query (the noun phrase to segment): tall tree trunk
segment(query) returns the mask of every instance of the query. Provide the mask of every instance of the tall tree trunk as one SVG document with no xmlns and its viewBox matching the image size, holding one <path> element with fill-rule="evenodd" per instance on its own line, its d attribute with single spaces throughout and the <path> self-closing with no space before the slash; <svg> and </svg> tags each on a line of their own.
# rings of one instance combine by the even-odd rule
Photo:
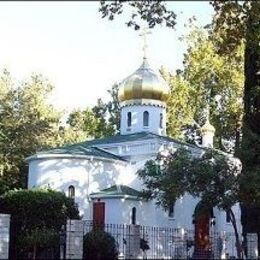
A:
<svg viewBox="0 0 260 260">
<path fill-rule="evenodd" d="M 244 179 L 241 186 L 241 195 L 245 205 L 242 210 L 247 210 L 246 214 L 242 214 L 242 223 L 248 223 L 248 217 L 251 213 L 250 212 L 257 204 L 260 198 L 257 195 L 259 188 L 259 180 L 260 169 L 259 165 L 260 157 L 260 93 L 259 89 L 260 83 L 260 48 L 259 44 L 260 40 L 260 30 L 259 26 L 260 22 L 260 1 L 251 1 L 251 8 L 247 13 L 247 21 L 245 49 L 245 63 L 244 67 L 245 73 L 244 98 L 244 112 L 242 132 L 242 137 L 241 148 L 239 152 L 239 156 L 242 162 L 243 167 L 242 170 L 242 178 Z M 247 229 L 248 225 L 243 225 L 243 232 L 244 236 L 248 232 Z M 259 226 L 259 223 L 253 223 L 255 227 Z M 259 232 L 259 230 L 254 230 L 254 232 Z M 254 205 L 253 208 L 249 206 Z M 256 222 L 260 220 L 253 220 Z"/>
<path fill-rule="evenodd" d="M 238 232 L 237 227 L 235 216 L 231 208 L 228 210 L 228 214 L 230 214 L 230 217 L 232 225 L 234 230 L 236 242 L 236 246 L 237 254 L 238 259 L 242 259 L 242 247 L 239 236 Z"/>
</svg>

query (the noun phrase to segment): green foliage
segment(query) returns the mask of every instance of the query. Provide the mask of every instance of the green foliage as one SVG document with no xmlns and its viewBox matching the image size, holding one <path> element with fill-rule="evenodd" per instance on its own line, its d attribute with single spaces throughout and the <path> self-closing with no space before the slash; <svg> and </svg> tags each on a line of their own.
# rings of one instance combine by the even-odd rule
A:
<svg viewBox="0 0 260 260">
<path fill-rule="evenodd" d="M 21 254 L 25 252 L 29 252 L 37 247 L 58 246 L 58 234 L 62 225 L 65 225 L 68 218 L 73 219 L 79 219 L 79 213 L 77 207 L 72 199 L 65 196 L 65 194 L 56 191 L 39 189 L 32 189 L 30 190 L 12 190 L 0 196 L 0 205 L 1 213 L 11 214 L 11 249 L 12 253 L 18 252 L 18 255 L 22 256 Z"/>
<path fill-rule="evenodd" d="M 238 43 L 245 42 L 244 63 L 245 61 L 245 78 L 243 98 L 244 106 L 244 113 L 242 131 L 242 141 L 237 153 L 242 162 L 243 166 L 242 176 L 241 193 L 245 201 L 245 205 L 243 208 L 242 220 L 245 234 L 249 230 L 252 232 L 260 232 L 259 225 L 259 220 L 249 221 L 250 212 L 259 211 L 260 192 L 259 194 L 260 178 L 259 179 L 260 171 L 259 165 L 260 147 L 260 94 L 259 90 L 260 82 L 259 74 L 260 68 L 260 48 L 259 44 L 260 40 L 260 1 L 214 1 L 213 3 L 216 13 L 213 23 L 213 28 L 216 33 L 220 35 L 220 40 L 218 44 L 219 53 L 224 54 L 237 47 Z M 253 207 L 258 207 L 254 209 Z"/>
<path fill-rule="evenodd" d="M 17 244 L 18 244 L 20 248 L 27 249 L 33 249 L 34 247 L 41 248 L 49 247 L 54 247 L 58 245 L 59 243 L 59 233 L 56 231 L 52 229 L 47 229 L 43 227 L 44 228 L 36 228 L 31 230 L 27 233 L 23 234 L 22 236 L 18 236 Z"/>
<path fill-rule="evenodd" d="M 173 152 L 166 155 L 160 154 L 159 153 L 155 161 L 149 161 L 145 164 L 144 169 L 138 171 L 138 175 L 144 182 L 145 188 L 143 193 L 146 198 L 152 199 L 156 199 L 158 204 L 167 207 L 186 193 L 188 193 L 195 197 L 200 197 L 203 202 L 211 207 L 216 206 L 224 210 L 228 209 L 237 202 L 239 201 L 239 178 L 240 164 L 233 158 L 210 149 L 205 152 L 201 157 L 194 157 L 188 149 L 180 148 Z"/>
<path fill-rule="evenodd" d="M 41 75 L 34 75 L 22 82 L 18 83 L 14 81 L 8 71 L 4 70 L 0 76 L 0 185 L 0 195 L 11 189 L 18 188 L 25 188 L 27 184 L 27 174 L 28 170 L 25 162 L 25 158 L 40 150 L 51 148 L 65 144 L 69 144 L 82 141 L 94 134 L 95 117 L 92 111 L 88 108 L 81 116 L 77 111 L 71 114 L 65 127 L 61 127 L 60 124 L 63 112 L 56 110 L 53 106 L 49 104 L 48 99 L 54 87 Z"/>
<path fill-rule="evenodd" d="M 163 1 L 159 0 L 155 1 L 151 1 L 147 0 L 143 1 L 111 1 L 109 2 L 101 0 L 100 3 L 101 5 L 99 10 L 101 13 L 103 18 L 107 17 L 110 21 L 114 20 L 115 16 L 122 14 L 127 5 L 132 10 L 130 19 L 126 23 L 128 27 L 134 27 L 135 30 L 139 30 L 141 21 L 145 21 L 150 29 L 158 25 L 166 24 L 164 25 L 170 28 L 174 28 L 176 23 L 176 14 L 172 11 L 167 10 L 166 5 Z M 140 21 L 136 20 L 140 18 Z"/>
<path fill-rule="evenodd" d="M 212 37 L 211 32 L 194 27 L 189 35 L 183 38 L 188 45 L 188 49 L 184 56 L 184 78 L 190 87 L 190 105 L 194 110 L 194 120 L 201 126 L 203 122 L 203 114 L 208 104 L 210 108 L 210 120 L 216 129 L 215 138 L 215 147 L 225 151 L 225 141 L 234 142 L 239 141 L 239 134 L 241 125 L 243 105 L 242 103 L 243 87 L 243 45 L 238 46 L 232 55 L 218 55 L 215 45 L 216 46 L 217 37 Z"/>
<path fill-rule="evenodd" d="M 117 259 L 118 257 L 118 252 L 116 242 L 113 236 L 106 232 L 98 228 L 91 231 L 84 236 L 83 253 L 83 259 L 91 259 L 95 260 L 108 259 Z"/>
<path fill-rule="evenodd" d="M 120 122 L 120 113 L 118 95 L 118 91 L 119 87 L 118 84 L 114 84 L 108 91 L 110 95 L 111 99 L 107 102 L 105 102 L 100 99 L 97 100 L 97 104 L 93 107 L 82 110 L 73 111 L 69 116 L 67 123 L 71 126 L 66 130 L 65 134 L 70 133 L 71 136 L 77 136 L 77 141 L 81 141 L 87 138 L 100 138 L 104 137 L 111 136 L 119 132 Z M 76 138 L 72 138 L 72 142 L 74 142 Z"/>
<path fill-rule="evenodd" d="M 29 79 L 20 84 L 16 84 L 8 71 L 4 70 L 0 78 L 0 134 L 0 177 L 1 181 L 6 187 L 2 192 L 11 188 L 25 187 L 26 183 L 26 168 L 24 164 L 25 157 L 34 153 L 37 149 L 41 149 L 55 145 L 55 137 L 56 130 L 55 126 L 59 123 L 60 113 L 47 103 L 47 98 L 54 87 L 45 79 L 40 75 L 34 75 Z"/>
<path fill-rule="evenodd" d="M 190 101 L 192 95 L 191 90 L 189 83 L 185 80 L 181 74 L 172 74 L 168 72 L 162 68 L 160 72 L 168 84 L 170 88 L 170 96 L 167 102 L 167 135 L 176 138 L 182 139 L 184 138 L 183 134 L 183 130 L 192 124 L 194 112 L 194 108 Z"/>
<path fill-rule="evenodd" d="M 19 225 L 22 231 L 24 231 L 36 228 L 52 228 L 58 231 L 62 225 L 66 223 L 67 218 L 71 218 L 73 219 L 78 218 L 78 210 L 74 202 L 71 198 L 67 198 L 64 193 L 59 192 L 51 190 L 37 189 L 24 190 L 13 190 L 6 193 L 0 196 L 0 203 L 1 213 L 12 214 L 12 221 Z"/>
<path fill-rule="evenodd" d="M 241 201 L 239 189 L 240 183 L 240 177 L 241 165 L 239 161 L 232 157 L 211 149 L 206 150 L 201 157 L 192 155 L 191 151 L 183 148 L 179 148 L 174 152 L 169 152 L 169 154 L 158 154 L 156 161 L 149 161 L 145 164 L 144 168 L 138 171 L 139 177 L 143 180 L 145 188 L 142 193 L 145 199 L 155 199 L 159 205 L 167 208 L 179 198 L 185 194 L 189 194 L 200 199 L 205 208 L 219 207 L 217 208 L 230 212 L 231 216 L 231 220 L 235 233 L 238 257 L 241 256 L 241 250 L 235 215 L 233 214 L 232 207 L 237 202 Z"/>
</svg>

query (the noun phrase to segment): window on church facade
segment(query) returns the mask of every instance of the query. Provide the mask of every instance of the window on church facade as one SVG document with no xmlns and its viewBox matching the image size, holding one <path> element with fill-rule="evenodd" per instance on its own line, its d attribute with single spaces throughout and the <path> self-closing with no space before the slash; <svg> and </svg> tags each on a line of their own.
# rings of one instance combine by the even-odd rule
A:
<svg viewBox="0 0 260 260">
<path fill-rule="evenodd" d="M 68 195 L 69 197 L 74 199 L 75 197 L 75 187 L 72 185 L 70 185 L 68 189 Z"/>
<path fill-rule="evenodd" d="M 135 225 L 136 223 L 136 209 L 134 206 L 132 209 L 131 220 L 131 224 Z"/>
<path fill-rule="evenodd" d="M 173 218 L 174 216 L 174 203 L 171 203 L 168 209 L 168 217 Z"/>
<path fill-rule="evenodd" d="M 231 218 L 230 213 L 229 211 L 226 211 L 226 223 L 230 223 L 231 222 Z"/>
<path fill-rule="evenodd" d="M 132 114 L 133 113 L 129 112 L 127 114 L 127 126 L 130 127 L 131 127 L 132 121 Z"/>
<path fill-rule="evenodd" d="M 147 111 L 146 110 L 143 114 L 143 125 L 144 127 L 148 127 L 149 125 L 149 112 Z"/>
<path fill-rule="evenodd" d="M 163 128 L 163 115 L 164 114 L 160 113 L 160 120 L 159 127 L 162 128 Z"/>
</svg>

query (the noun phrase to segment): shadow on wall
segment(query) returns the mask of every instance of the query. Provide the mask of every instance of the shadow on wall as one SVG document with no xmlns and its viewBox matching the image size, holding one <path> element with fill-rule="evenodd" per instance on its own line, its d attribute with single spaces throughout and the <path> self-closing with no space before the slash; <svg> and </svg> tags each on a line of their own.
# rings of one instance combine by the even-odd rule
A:
<svg viewBox="0 0 260 260">
<path fill-rule="evenodd" d="M 30 180 L 29 181 L 30 187 L 49 187 L 56 190 L 63 191 L 68 195 L 68 189 L 71 185 L 75 187 L 75 200 L 79 207 L 80 213 L 82 214 L 88 211 L 90 198 L 89 197 L 89 193 L 96 192 L 116 184 L 121 174 L 125 174 L 125 178 L 127 182 L 127 168 L 124 164 L 116 162 L 104 161 L 96 159 L 75 159 L 59 158 L 55 159 L 51 159 L 40 159 L 31 162 L 29 176 Z"/>
</svg>

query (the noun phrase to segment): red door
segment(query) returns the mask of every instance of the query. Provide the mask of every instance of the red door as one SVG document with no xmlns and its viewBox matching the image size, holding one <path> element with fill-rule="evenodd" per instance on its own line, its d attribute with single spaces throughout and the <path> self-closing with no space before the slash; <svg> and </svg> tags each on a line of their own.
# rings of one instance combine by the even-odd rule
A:
<svg viewBox="0 0 260 260">
<path fill-rule="evenodd" d="M 93 225 L 96 227 L 103 227 L 105 223 L 105 203 L 103 202 L 94 202 L 93 205 Z"/>
<path fill-rule="evenodd" d="M 209 251 L 210 249 L 209 229 L 209 219 L 210 215 L 208 214 L 197 215 L 195 222 L 195 250 L 202 251 Z"/>
</svg>

